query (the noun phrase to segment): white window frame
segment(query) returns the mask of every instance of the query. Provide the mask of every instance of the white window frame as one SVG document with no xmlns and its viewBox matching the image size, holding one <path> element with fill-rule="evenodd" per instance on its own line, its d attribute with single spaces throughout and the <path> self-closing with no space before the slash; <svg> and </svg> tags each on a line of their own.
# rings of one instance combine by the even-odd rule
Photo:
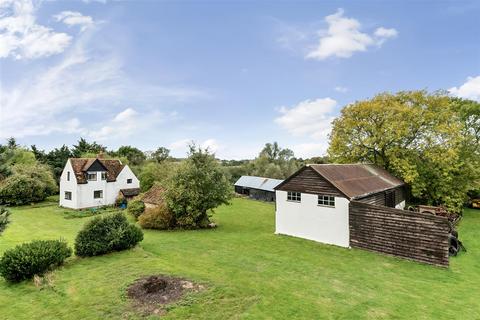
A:
<svg viewBox="0 0 480 320">
<path fill-rule="evenodd" d="M 133 179 L 132 178 L 128 178 L 130 179 L 127 179 L 127 184 L 129 184 L 133 183 Z"/>
<path fill-rule="evenodd" d="M 324 195 L 318 195 L 318 199 L 317 202 L 318 206 L 321 206 L 334 208 L 335 206 L 335 197 L 331 195 L 326 195 L 322 194 Z"/>
<path fill-rule="evenodd" d="M 107 180 L 107 172 L 101 172 L 101 180 Z"/>
<path fill-rule="evenodd" d="M 87 173 L 87 180 L 90 181 L 97 181 L 97 174 L 96 172 L 94 173 Z M 93 177 L 95 178 L 91 178 L 91 176 Z"/>
<path fill-rule="evenodd" d="M 301 192 L 287 191 L 287 201 L 296 202 L 300 203 L 301 201 Z"/>
<path fill-rule="evenodd" d="M 94 191 L 93 195 L 94 199 L 103 199 L 103 190 L 94 190 Z M 99 198 L 98 196 L 97 198 L 95 195 L 98 191 L 100 194 Z"/>
<path fill-rule="evenodd" d="M 65 191 L 64 194 L 64 199 L 67 200 L 72 200 L 72 192 L 70 191 Z M 69 195 L 67 198 L 67 194 Z"/>
</svg>

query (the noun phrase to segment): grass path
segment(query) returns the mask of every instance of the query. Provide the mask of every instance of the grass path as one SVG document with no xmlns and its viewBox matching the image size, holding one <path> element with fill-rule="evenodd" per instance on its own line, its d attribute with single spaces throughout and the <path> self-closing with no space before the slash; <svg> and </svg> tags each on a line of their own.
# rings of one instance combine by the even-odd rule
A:
<svg viewBox="0 0 480 320">
<path fill-rule="evenodd" d="M 452 259 L 450 269 L 442 269 L 359 250 L 344 249 L 295 238 L 274 235 L 274 205 L 242 199 L 235 199 L 232 205 L 219 208 L 213 218 L 220 226 L 215 230 L 176 232 L 145 231 L 145 240 L 133 250 L 87 259 L 71 258 L 66 266 L 54 273 L 54 288 L 39 290 L 31 281 L 12 286 L 0 279 L 0 319 L 127 319 L 136 318 L 124 296 L 125 287 L 139 276 L 157 273 L 175 274 L 206 284 L 209 290 L 188 297 L 185 301 L 172 307 L 164 319 L 480 319 L 480 211 L 466 210 L 460 229 L 460 236 L 470 252 Z M 12 223 L 0 238 L 0 253 L 16 244 L 34 239 L 52 239 L 63 237 L 72 245 L 76 233 L 89 218 L 75 219 L 64 219 L 63 210 L 53 205 L 37 208 L 22 207 L 13 209 Z"/>
</svg>

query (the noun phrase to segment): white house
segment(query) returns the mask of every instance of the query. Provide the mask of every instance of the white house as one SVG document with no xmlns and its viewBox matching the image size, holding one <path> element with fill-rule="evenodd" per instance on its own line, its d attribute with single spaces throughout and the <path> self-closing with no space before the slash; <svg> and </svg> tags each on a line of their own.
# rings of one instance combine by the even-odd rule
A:
<svg viewBox="0 0 480 320">
<path fill-rule="evenodd" d="M 363 164 L 312 164 L 302 168 L 276 187 L 276 233 L 294 236 L 344 247 L 350 247 L 349 204 L 351 200 L 355 200 L 366 203 L 403 209 L 405 205 L 404 182 L 393 176 L 385 170 L 373 165 Z"/>
<path fill-rule="evenodd" d="M 117 197 L 120 193 L 126 196 L 138 195 L 140 191 L 138 179 L 127 165 L 122 164 L 120 160 L 93 158 L 70 158 L 67 162 L 60 178 L 60 206 L 76 209 L 95 207 L 114 204 Z"/>
</svg>

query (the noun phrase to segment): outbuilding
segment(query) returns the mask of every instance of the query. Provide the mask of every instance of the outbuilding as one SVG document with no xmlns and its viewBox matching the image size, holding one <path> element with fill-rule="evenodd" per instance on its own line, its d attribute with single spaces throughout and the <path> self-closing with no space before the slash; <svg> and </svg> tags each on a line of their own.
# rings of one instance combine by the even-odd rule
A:
<svg viewBox="0 0 480 320">
<path fill-rule="evenodd" d="M 294 236 L 344 247 L 350 247 L 349 206 L 351 200 L 379 206 L 401 209 L 405 208 L 405 197 L 404 182 L 383 169 L 370 164 L 314 164 L 305 166 L 281 183 L 274 187 L 276 196 L 276 233 Z"/>
<path fill-rule="evenodd" d="M 284 181 L 282 180 L 263 177 L 251 176 L 241 176 L 234 185 L 236 194 L 239 194 L 248 196 L 253 199 L 265 201 L 275 201 L 275 192 L 274 188 L 278 185 Z"/>
</svg>

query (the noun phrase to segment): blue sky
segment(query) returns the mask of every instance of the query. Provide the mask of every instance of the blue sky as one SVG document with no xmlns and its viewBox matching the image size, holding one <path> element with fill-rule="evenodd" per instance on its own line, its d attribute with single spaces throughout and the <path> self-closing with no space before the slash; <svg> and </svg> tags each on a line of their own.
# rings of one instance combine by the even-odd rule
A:
<svg viewBox="0 0 480 320">
<path fill-rule="evenodd" d="M 291 148 L 297 156 L 306 157 L 325 154 L 331 121 L 347 103 L 371 97 L 380 92 L 416 89 L 449 90 L 454 95 L 480 100 L 480 32 L 478 26 L 480 3 L 476 1 L 397 1 L 330 1 L 326 2 L 222 1 L 203 2 L 123 1 L 58 1 L 0 0 L 0 68 L 1 78 L 0 139 L 14 136 L 24 145 L 34 144 L 47 150 L 63 144 L 71 145 L 81 136 L 113 148 L 127 144 L 134 145 L 146 151 L 165 145 L 177 156 L 184 156 L 187 142 L 192 140 L 215 151 L 219 158 L 253 158 L 266 142 L 278 141 L 281 146 Z"/>
</svg>

